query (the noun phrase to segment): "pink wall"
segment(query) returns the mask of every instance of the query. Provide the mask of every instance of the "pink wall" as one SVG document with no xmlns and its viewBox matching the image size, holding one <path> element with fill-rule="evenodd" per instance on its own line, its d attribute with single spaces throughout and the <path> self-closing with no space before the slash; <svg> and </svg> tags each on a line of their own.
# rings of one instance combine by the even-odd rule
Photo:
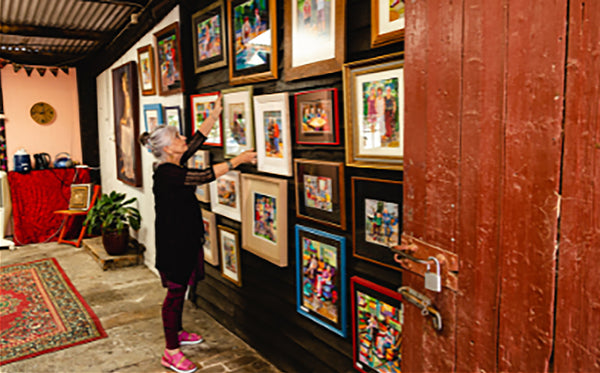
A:
<svg viewBox="0 0 600 373">
<path fill-rule="evenodd" d="M 42 78 L 35 69 L 29 77 L 23 68 L 16 74 L 10 64 L 1 70 L 2 91 L 4 103 L 6 130 L 8 169 L 13 170 L 13 155 L 18 149 L 23 148 L 32 156 L 32 168 L 34 165 L 33 154 L 44 152 L 49 154 L 54 162 L 55 155 L 61 152 L 68 152 L 74 161 L 81 162 L 82 157 L 80 136 L 79 107 L 77 88 L 77 76 L 76 69 L 71 68 L 68 75 L 60 70 L 56 77 L 48 71 Z M 41 101 L 49 103 L 56 110 L 56 116 L 53 122 L 47 125 L 39 125 L 29 115 L 32 105 Z"/>
</svg>

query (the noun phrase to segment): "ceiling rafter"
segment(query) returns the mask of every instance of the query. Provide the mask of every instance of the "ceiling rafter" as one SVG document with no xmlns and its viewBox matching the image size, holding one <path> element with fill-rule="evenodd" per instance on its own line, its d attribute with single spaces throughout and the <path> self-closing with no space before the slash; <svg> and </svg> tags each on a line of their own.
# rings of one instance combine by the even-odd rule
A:
<svg viewBox="0 0 600 373">
<path fill-rule="evenodd" d="M 67 39 L 103 41 L 108 39 L 106 33 L 96 31 L 84 30 L 72 30 L 55 27 L 28 25 L 22 25 L 0 24 L 0 32 L 9 35 L 28 36 L 43 37 Z"/>
</svg>

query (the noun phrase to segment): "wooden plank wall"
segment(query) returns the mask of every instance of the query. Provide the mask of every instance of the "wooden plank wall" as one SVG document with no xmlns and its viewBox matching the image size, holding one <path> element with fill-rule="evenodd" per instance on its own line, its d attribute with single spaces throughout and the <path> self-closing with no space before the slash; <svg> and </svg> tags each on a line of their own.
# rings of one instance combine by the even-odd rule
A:
<svg viewBox="0 0 600 373">
<path fill-rule="evenodd" d="M 239 288 L 222 277 L 218 269 L 206 264 L 207 278 L 197 287 L 197 304 L 206 310 L 220 322 L 249 343 L 282 370 L 288 372 L 352 372 L 351 313 L 347 314 L 349 334 L 347 338 L 340 337 L 296 312 L 296 271 L 294 225 L 301 224 L 346 237 L 347 247 L 348 295 L 350 290 L 349 279 L 352 275 L 358 275 L 392 289 L 397 288 L 402 282 L 401 272 L 352 258 L 352 228 L 343 231 L 296 218 L 294 186 L 293 178 L 288 178 L 288 267 L 280 268 L 244 250 L 241 251 L 242 276 L 242 287 Z M 347 46 L 346 61 L 356 61 L 403 50 L 402 42 L 374 49 L 370 48 L 370 1 L 360 0 L 347 0 Z M 277 80 L 253 84 L 255 95 L 283 92 L 293 93 L 318 88 L 339 88 L 340 97 L 339 109 L 342 144 L 344 136 L 343 121 L 342 76 L 340 72 L 292 82 Z M 184 65 L 186 80 L 187 95 L 229 88 L 227 67 L 195 75 L 191 63 Z M 191 15 L 213 2 L 189 0 L 181 3 L 181 35 L 184 60 L 192 62 Z M 363 176 L 393 180 L 402 180 L 402 173 L 383 170 L 350 168 L 346 167 L 345 177 L 347 221 L 351 227 L 351 176 Z M 344 146 L 306 146 L 293 145 L 293 157 L 337 161 L 344 162 Z M 277 10 L 279 27 L 278 40 L 283 41 L 283 1 L 277 0 Z M 221 148 L 210 148 L 213 163 L 224 160 Z M 241 224 L 220 216 L 218 222 L 239 230 Z M 287 47 L 279 43 L 279 61 L 283 61 L 283 50 Z M 257 173 L 254 167 L 242 167 L 242 172 Z M 186 97 L 184 111 L 189 112 L 189 101 Z M 293 114 L 293 102 L 290 96 L 290 109 Z"/>
<path fill-rule="evenodd" d="M 556 323 L 555 370 L 565 372 L 600 371 L 600 338 L 597 333 L 600 322 L 600 289 L 598 285 L 600 277 L 594 263 L 600 262 L 600 82 L 600 1 L 571 1 L 569 11 L 569 31 L 566 88 L 565 133 L 559 264 Z"/>
</svg>

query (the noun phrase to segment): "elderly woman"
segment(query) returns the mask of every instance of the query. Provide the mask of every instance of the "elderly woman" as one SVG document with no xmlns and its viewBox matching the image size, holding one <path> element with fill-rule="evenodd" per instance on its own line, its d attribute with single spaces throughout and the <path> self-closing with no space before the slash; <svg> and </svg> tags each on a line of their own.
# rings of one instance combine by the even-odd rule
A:
<svg viewBox="0 0 600 373">
<path fill-rule="evenodd" d="M 192 373 L 198 368 L 184 356 L 180 349 L 180 345 L 201 343 L 204 339 L 199 335 L 185 331 L 182 327 L 182 316 L 185 293 L 188 285 L 204 277 L 204 262 L 202 245 L 204 240 L 203 223 L 200 208 L 194 192 L 197 185 L 210 182 L 243 163 L 256 163 L 256 152 L 247 151 L 230 160 L 212 166 L 204 170 L 186 168 L 186 162 L 202 145 L 221 112 L 221 104 L 219 98 L 213 111 L 188 142 L 173 126 L 159 126 L 150 133 L 144 132 L 140 138 L 140 142 L 147 147 L 158 160 L 153 174 L 153 189 L 155 204 L 156 267 L 161 275 L 163 286 L 168 289 L 162 308 L 162 315 L 166 344 L 166 348 L 161 361 L 161 365 L 181 373 Z"/>
</svg>

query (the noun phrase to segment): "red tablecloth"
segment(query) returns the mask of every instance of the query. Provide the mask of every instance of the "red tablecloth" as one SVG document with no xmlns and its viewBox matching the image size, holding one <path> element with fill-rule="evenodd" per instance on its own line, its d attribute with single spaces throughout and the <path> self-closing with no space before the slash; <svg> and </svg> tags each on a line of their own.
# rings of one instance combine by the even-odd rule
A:
<svg viewBox="0 0 600 373">
<path fill-rule="evenodd" d="M 13 242 L 17 245 L 53 241 L 57 240 L 63 217 L 53 213 L 55 210 L 68 209 L 70 194 L 70 185 L 74 183 L 90 183 L 90 177 L 89 168 L 57 168 L 44 170 L 33 170 L 27 173 L 9 172 L 8 178 L 11 194 L 14 228 Z"/>
</svg>

